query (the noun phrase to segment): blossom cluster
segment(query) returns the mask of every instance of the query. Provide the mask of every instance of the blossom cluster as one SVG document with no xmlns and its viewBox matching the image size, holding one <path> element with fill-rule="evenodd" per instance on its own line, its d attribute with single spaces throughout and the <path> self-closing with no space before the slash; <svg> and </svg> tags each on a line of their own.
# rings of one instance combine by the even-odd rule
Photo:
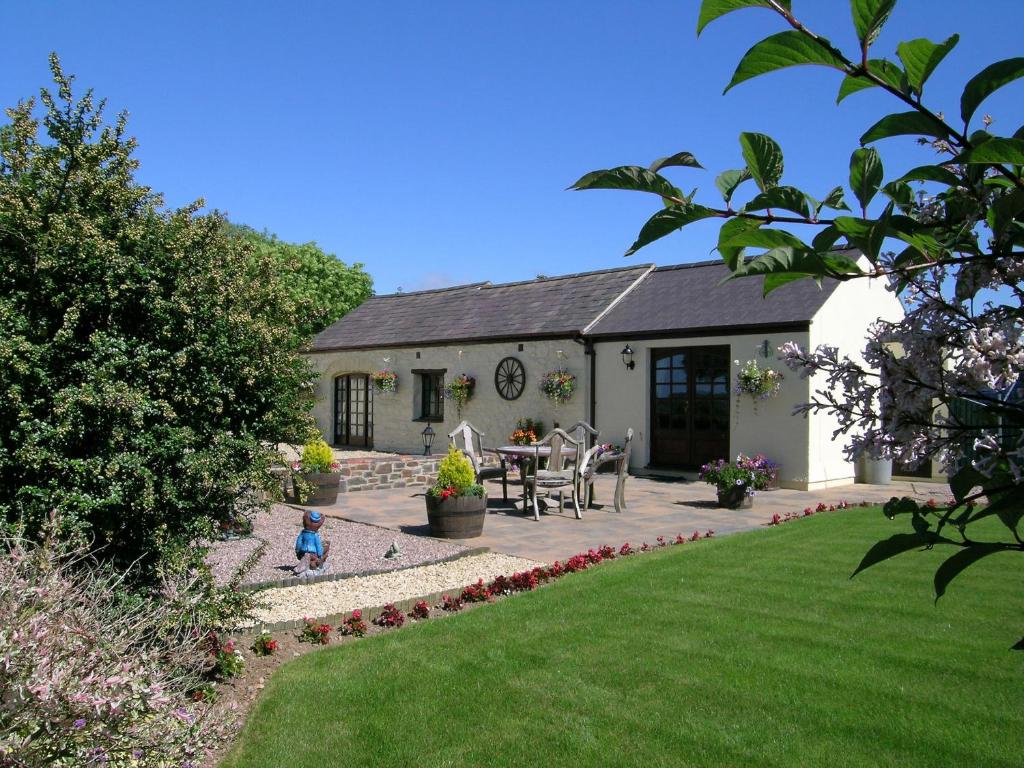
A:
<svg viewBox="0 0 1024 768">
<path fill-rule="evenodd" d="M 756 360 L 749 360 L 741 365 L 738 359 L 733 364 L 738 367 L 736 378 L 735 393 L 739 395 L 746 394 L 756 401 L 768 399 L 777 395 L 784 377 L 782 372 L 768 368 L 761 369 Z"/>
<path fill-rule="evenodd" d="M 557 405 L 562 404 L 570 400 L 576 388 L 576 376 L 564 370 L 547 372 L 541 379 L 540 386 L 541 392 Z"/>
<path fill-rule="evenodd" d="M 370 378 L 376 390 L 382 393 L 392 393 L 397 390 L 398 382 L 398 374 L 388 368 L 372 373 Z"/>
</svg>

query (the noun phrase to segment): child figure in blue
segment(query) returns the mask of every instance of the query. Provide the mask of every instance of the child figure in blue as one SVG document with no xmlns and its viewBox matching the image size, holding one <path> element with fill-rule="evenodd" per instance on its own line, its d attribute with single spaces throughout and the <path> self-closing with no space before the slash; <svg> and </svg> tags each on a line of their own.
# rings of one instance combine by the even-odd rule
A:
<svg viewBox="0 0 1024 768">
<path fill-rule="evenodd" d="M 297 538 L 295 545 L 295 553 L 299 563 L 295 569 L 295 574 L 300 575 L 309 570 L 321 570 L 326 562 L 330 551 L 330 541 L 322 542 L 319 531 L 324 522 L 324 516 L 319 512 L 307 509 L 303 518 L 303 529 Z"/>
</svg>

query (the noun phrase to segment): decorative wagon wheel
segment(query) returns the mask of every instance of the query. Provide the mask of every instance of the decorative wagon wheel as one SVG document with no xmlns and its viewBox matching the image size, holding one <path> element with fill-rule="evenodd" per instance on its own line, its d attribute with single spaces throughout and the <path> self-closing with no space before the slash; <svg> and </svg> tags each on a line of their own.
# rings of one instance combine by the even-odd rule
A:
<svg viewBox="0 0 1024 768">
<path fill-rule="evenodd" d="M 526 378 L 524 366 L 517 358 L 509 356 L 503 359 L 498 363 L 495 372 L 495 387 L 502 398 L 508 400 L 515 400 L 521 396 L 525 387 Z"/>
</svg>

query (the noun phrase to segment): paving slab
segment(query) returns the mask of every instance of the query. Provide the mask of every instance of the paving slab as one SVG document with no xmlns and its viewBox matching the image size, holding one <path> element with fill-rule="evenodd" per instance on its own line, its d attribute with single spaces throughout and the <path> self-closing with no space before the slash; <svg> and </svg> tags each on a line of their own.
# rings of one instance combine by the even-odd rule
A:
<svg viewBox="0 0 1024 768">
<path fill-rule="evenodd" d="M 492 551 L 549 563 L 604 544 L 618 546 L 627 541 L 636 546 L 655 542 L 657 536 L 671 537 L 713 530 L 717 536 L 764 526 L 776 513 L 798 512 L 821 503 L 832 505 L 841 501 L 881 503 L 892 497 L 908 496 L 924 501 L 932 497 L 941 502 L 949 497 L 949 487 L 943 483 L 899 481 L 883 486 L 859 484 L 808 492 L 784 489 L 757 493 L 751 509 L 731 510 L 718 507 L 714 487 L 700 482 L 633 477 L 626 482 L 627 509 L 617 514 L 612 505 L 615 477 L 600 475 L 596 479 L 596 498 L 600 501 L 594 508 L 583 510 L 583 520 L 576 520 L 570 503 L 564 513 L 552 506 L 537 520 L 522 511 L 518 485 L 510 483 L 510 502 L 502 502 L 500 483 L 488 483 L 488 513 L 482 537 L 456 541 L 473 547 L 489 547 Z M 425 488 L 409 487 L 340 494 L 335 505 L 317 508 L 328 515 L 396 530 L 407 534 L 429 536 L 424 499 Z"/>
</svg>

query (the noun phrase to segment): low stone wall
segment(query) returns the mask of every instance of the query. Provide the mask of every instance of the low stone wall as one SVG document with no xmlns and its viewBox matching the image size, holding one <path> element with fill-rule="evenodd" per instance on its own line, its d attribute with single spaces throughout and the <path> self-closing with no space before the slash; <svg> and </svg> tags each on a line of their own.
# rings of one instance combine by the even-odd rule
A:
<svg viewBox="0 0 1024 768">
<path fill-rule="evenodd" d="M 433 483 L 436 478 L 441 456 L 394 455 L 378 457 L 356 457 L 340 460 L 340 478 L 339 493 L 413 486 L 425 486 Z"/>
</svg>

